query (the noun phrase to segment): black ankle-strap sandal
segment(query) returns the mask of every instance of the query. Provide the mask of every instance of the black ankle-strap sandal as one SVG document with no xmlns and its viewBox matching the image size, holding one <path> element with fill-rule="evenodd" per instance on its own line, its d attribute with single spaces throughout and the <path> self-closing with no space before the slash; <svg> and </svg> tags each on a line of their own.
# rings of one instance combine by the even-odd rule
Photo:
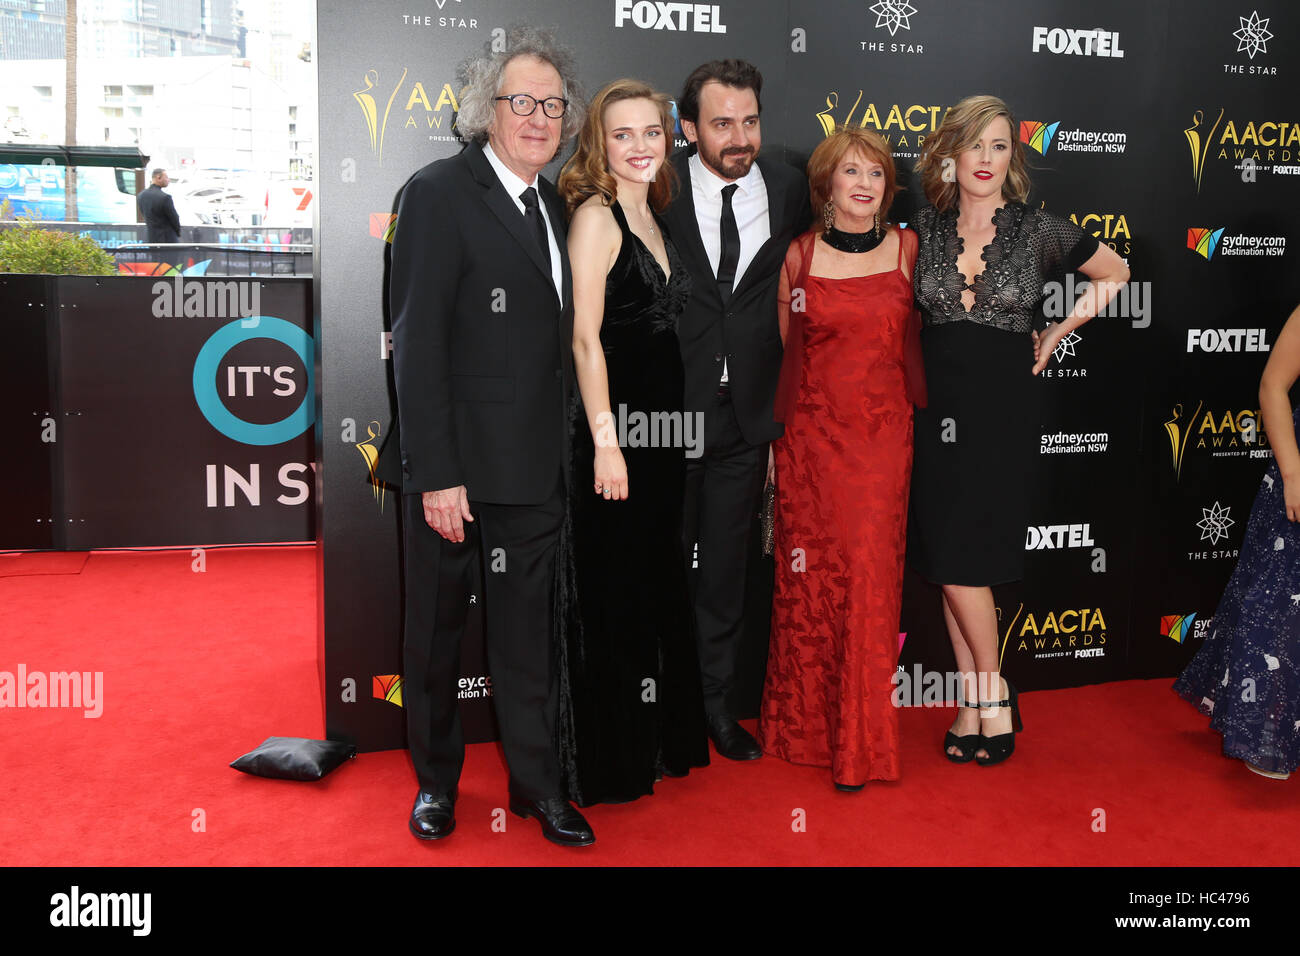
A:
<svg viewBox="0 0 1300 956">
<path fill-rule="evenodd" d="M 979 740 L 980 734 L 973 734 L 958 736 L 949 731 L 945 735 L 943 747 L 944 753 L 948 760 L 955 763 L 966 763 L 974 760 Z M 962 707 L 978 709 L 978 705 L 964 699 Z M 956 754 L 948 752 L 949 747 L 957 748 L 960 752 Z"/>
<path fill-rule="evenodd" d="M 1012 707 L 1013 728 L 1011 732 L 990 737 L 979 734 L 978 749 L 983 749 L 988 756 L 984 758 L 976 757 L 976 762 L 984 766 L 990 766 L 1004 761 L 1014 753 L 1015 733 L 1024 731 L 1018 705 L 1018 693 L 1012 684 L 1007 680 L 1008 698 L 997 702 L 980 702 L 981 709 L 999 707 Z"/>
</svg>

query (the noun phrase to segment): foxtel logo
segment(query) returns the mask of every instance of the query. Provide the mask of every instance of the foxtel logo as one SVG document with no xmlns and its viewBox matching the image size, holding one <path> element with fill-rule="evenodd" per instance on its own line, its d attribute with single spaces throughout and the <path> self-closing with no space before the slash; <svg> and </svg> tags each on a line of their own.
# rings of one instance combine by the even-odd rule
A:
<svg viewBox="0 0 1300 956">
<path fill-rule="evenodd" d="M 721 22 L 720 6 L 716 5 L 650 0 L 615 0 L 615 28 L 623 28 L 629 19 L 633 25 L 641 29 L 648 29 L 721 34 L 727 33 L 727 26 Z"/>
<path fill-rule="evenodd" d="M 1090 524 L 1081 524 L 1042 526 L 1030 526 L 1027 531 L 1025 550 L 1063 549 L 1070 548 L 1089 547 L 1095 544 L 1090 532 Z"/>
<path fill-rule="evenodd" d="M 1120 47 L 1120 33 L 1093 29 L 1050 28 L 1036 25 L 1033 29 L 1032 49 L 1034 53 L 1042 52 L 1044 47 L 1053 54 L 1123 58 L 1125 54 Z"/>
<path fill-rule="evenodd" d="M 1266 329 L 1187 329 L 1187 352 L 1192 352 L 1198 349 L 1205 352 L 1266 352 L 1271 349 L 1266 339 Z"/>
</svg>

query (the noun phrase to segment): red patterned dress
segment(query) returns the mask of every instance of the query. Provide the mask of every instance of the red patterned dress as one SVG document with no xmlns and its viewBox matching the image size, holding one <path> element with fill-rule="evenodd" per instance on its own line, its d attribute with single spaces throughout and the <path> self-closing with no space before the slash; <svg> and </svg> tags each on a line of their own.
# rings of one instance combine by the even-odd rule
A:
<svg viewBox="0 0 1300 956">
<path fill-rule="evenodd" d="M 917 250 L 916 234 L 902 229 L 896 269 L 856 278 L 803 277 L 804 307 L 798 336 L 786 336 L 797 352 L 786 364 L 798 364 L 797 383 L 788 396 L 784 437 L 773 444 L 776 469 L 775 584 L 770 647 L 758 734 L 765 752 L 795 763 L 830 767 L 834 783 L 852 785 L 899 778 L 897 712 L 891 701 L 896 664 L 913 438 L 913 413 L 905 371 L 905 344 L 914 318 L 911 273 Z"/>
</svg>

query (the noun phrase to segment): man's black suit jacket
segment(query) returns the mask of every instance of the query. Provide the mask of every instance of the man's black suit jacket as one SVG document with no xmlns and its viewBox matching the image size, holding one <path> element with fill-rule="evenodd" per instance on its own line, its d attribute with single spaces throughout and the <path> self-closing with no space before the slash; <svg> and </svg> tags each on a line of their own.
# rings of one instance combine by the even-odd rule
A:
<svg viewBox="0 0 1300 956">
<path fill-rule="evenodd" d="M 180 222 L 171 197 L 158 185 L 152 184 L 137 195 L 137 207 L 146 225 L 147 243 L 180 243 Z"/>
<path fill-rule="evenodd" d="M 713 407 L 725 357 L 732 403 L 745 441 L 756 445 L 780 437 L 784 427 L 773 419 L 773 405 L 782 356 L 776 303 L 779 275 L 790 241 L 806 229 L 810 221 L 810 202 L 806 179 L 794 168 L 761 155 L 756 159 L 768 194 L 770 235 L 739 278 L 729 301 L 725 306 L 699 232 L 686 150 L 679 151 L 672 158 L 681 186 L 664 214 L 673 240 L 693 280 L 692 293 L 679 322 L 678 333 L 685 369 L 685 409 L 689 412 L 706 412 Z"/>
<path fill-rule="evenodd" d="M 401 196 L 391 250 L 390 301 L 394 370 L 400 430 L 388 437 L 376 474 L 410 494 L 466 486 L 470 500 L 493 504 L 530 505 L 544 502 L 554 491 L 568 453 L 567 402 L 573 379 L 572 340 L 572 281 L 566 247 L 563 206 L 553 186 L 538 176 L 537 184 L 561 253 L 564 307 L 560 305 L 548 267 L 522 213 L 499 180 L 479 145 L 470 143 L 459 155 L 426 165 L 407 182 Z M 396 445 L 400 445 L 400 481 L 393 461 Z"/>
</svg>

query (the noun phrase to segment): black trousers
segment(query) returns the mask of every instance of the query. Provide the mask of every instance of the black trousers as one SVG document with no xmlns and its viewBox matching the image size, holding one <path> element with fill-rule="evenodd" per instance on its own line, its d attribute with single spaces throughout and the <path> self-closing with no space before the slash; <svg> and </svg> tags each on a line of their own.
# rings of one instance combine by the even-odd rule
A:
<svg viewBox="0 0 1300 956">
<path fill-rule="evenodd" d="M 751 527 L 765 480 L 768 444 L 750 445 L 743 437 L 728 394 L 721 389 L 712 408 L 705 412 L 703 455 L 687 461 L 683 531 L 686 565 L 689 570 L 695 558 L 699 569 L 690 574 L 706 712 L 711 716 L 730 712 L 727 699 L 733 685 L 742 633 Z"/>
<path fill-rule="evenodd" d="M 473 562 L 483 566 L 485 641 L 495 709 L 509 773 L 511 795 L 524 799 L 544 799 L 563 795 L 552 733 L 557 713 L 557 682 L 551 650 L 552 610 L 556 548 L 564 511 L 563 487 L 558 474 L 556 487 L 548 500 L 537 506 L 506 506 L 470 502 L 474 522 L 465 522 L 466 540 L 460 543 L 449 542 L 426 525 L 420 494 L 403 495 L 405 574 L 404 698 L 411 758 L 421 789 L 442 795 L 455 788 L 463 766 L 464 744 L 457 698 L 461 642 L 470 605 Z"/>
</svg>

